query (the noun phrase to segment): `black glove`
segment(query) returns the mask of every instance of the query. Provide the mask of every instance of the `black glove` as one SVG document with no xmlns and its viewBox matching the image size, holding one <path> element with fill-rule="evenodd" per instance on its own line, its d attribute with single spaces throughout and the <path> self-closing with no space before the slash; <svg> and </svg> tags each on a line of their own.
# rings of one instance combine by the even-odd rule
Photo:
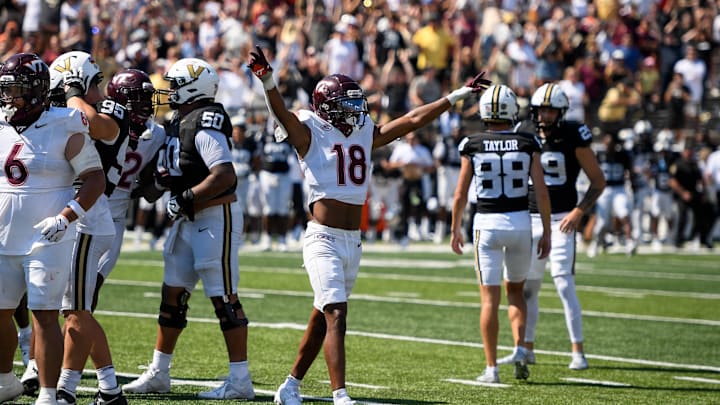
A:
<svg viewBox="0 0 720 405">
<path fill-rule="evenodd" d="M 175 220 L 184 215 L 191 221 L 194 221 L 194 195 L 191 189 L 188 189 L 178 195 L 172 196 L 166 206 L 167 213 L 170 219 Z"/>
</svg>

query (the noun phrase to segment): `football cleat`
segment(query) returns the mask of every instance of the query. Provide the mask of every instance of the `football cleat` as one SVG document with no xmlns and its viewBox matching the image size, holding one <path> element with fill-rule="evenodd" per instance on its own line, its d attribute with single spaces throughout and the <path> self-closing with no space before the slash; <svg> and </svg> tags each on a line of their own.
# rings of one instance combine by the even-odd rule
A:
<svg viewBox="0 0 720 405">
<path fill-rule="evenodd" d="M 37 367 L 35 365 L 26 368 L 20 380 L 24 388 L 23 395 L 34 396 L 39 389 L 39 375 Z"/>
<path fill-rule="evenodd" d="M 299 388 L 298 386 L 291 386 L 286 383 L 288 382 L 283 382 L 279 387 L 274 396 L 274 403 L 277 405 L 298 405 L 302 403 L 302 399 L 300 395 Z"/>
<path fill-rule="evenodd" d="M 500 383 L 499 375 L 497 371 L 493 371 L 486 369 L 483 374 L 477 377 L 476 381 L 483 383 Z"/>
<path fill-rule="evenodd" d="M 150 367 L 139 377 L 139 378 L 127 384 L 123 385 L 122 391 L 126 393 L 138 393 L 142 394 L 151 393 L 165 393 L 170 392 L 170 379 L 168 371 L 163 371 Z"/>
<path fill-rule="evenodd" d="M 529 378 L 530 373 L 529 369 L 525 360 L 521 361 L 519 361 L 515 362 L 515 366 L 514 375 L 516 379 L 520 379 L 525 380 Z"/>
<path fill-rule="evenodd" d="M 0 403 L 7 401 L 13 400 L 23 394 L 24 390 L 23 384 L 17 379 L 14 374 L 10 373 L 3 379 L 8 381 L 3 381 L 0 385 Z"/>
<path fill-rule="evenodd" d="M 76 403 L 76 396 L 71 393 L 63 389 L 58 389 L 56 394 L 57 404 L 60 405 L 75 405 Z"/>
<path fill-rule="evenodd" d="M 574 370 L 584 370 L 589 368 L 586 358 L 582 352 L 572 352 L 572 360 L 568 367 L 569 369 Z"/>
<path fill-rule="evenodd" d="M 128 401 L 121 390 L 118 388 L 116 393 L 105 393 L 99 390 L 96 393 L 94 400 L 89 404 L 92 405 L 110 404 L 115 405 L 127 405 Z"/>
<path fill-rule="evenodd" d="M 535 356 L 534 351 L 527 350 L 526 361 L 526 363 L 529 364 L 533 365 L 536 364 L 536 360 Z"/>
<path fill-rule="evenodd" d="M 216 389 L 199 393 L 198 397 L 202 399 L 213 399 L 217 400 L 228 399 L 246 399 L 250 400 L 254 399 L 255 395 L 254 389 L 250 377 L 243 379 L 235 379 L 231 376 L 223 382 L 223 384 Z"/>
<path fill-rule="evenodd" d="M 332 405 L 353 405 L 357 404 L 357 403 L 347 396 L 340 398 L 334 400 L 334 404 Z"/>
</svg>

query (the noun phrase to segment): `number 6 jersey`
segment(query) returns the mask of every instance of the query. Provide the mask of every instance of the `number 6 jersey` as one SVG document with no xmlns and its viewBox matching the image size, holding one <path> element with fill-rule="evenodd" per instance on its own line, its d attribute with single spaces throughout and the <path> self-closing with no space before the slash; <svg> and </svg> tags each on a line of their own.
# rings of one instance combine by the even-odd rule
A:
<svg viewBox="0 0 720 405">
<path fill-rule="evenodd" d="M 348 204 L 363 205 L 367 195 L 371 164 L 371 155 L 375 125 L 367 116 L 366 124 L 352 132 L 350 136 L 346 136 L 334 127 L 309 110 L 299 110 L 298 117 L 310 130 L 312 135 L 310 147 L 306 155 L 299 162 L 310 189 L 308 200 L 308 204 L 324 199 L 334 199 Z"/>
<path fill-rule="evenodd" d="M 528 210 L 528 187 L 532 157 L 534 153 L 540 151 L 540 142 L 531 134 L 506 131 L 484 132 L 466 137 L 460 143 L 458 147 L 461 155 L 470 158 L 473 169 L 475 188 L 477 199 L 477 213 L 502 213 Z"/>
</svg>

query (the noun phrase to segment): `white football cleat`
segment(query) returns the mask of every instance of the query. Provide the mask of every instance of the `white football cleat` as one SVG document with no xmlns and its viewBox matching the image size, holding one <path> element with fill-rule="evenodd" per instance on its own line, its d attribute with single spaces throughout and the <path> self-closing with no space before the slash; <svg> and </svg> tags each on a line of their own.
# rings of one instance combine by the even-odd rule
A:
<svg viewBox="0 0 720 405">
<path fill-rule="evenodd" d="M 7 401 L 13 400 L 23 394 L 24 390 L 23 384 L 17 378 L 12 372 L 0 376 L 0 403 Z"/>
<path fill-rule="evenodd" d="M 32 365 L 28 366 L 25 370 L 20 380 L 24 388 L 24 395 L 31 396 L 35 396 L 36 391 L 39 389 L 39 372 L 37 368 L 36 364 L 33 359 Z"/>
<path fill-rule="evenodd" d="M 122 390 L 127 393 L 137 393 L 141 394 L 150 393 L 167 393 L 171 391 L 169 372 L 156 369 L 152 367 L 148 367 L 139 378 L 127 384 L 123 385 Z"/>
<path fill-rule="evenodd" d="M 593 258 L 597 256 L 598 252 L 598 243 L 596 240 L 592 240 L 588 246 L 586 253 L 589 258 Z"/>
<path fill-rule="evenodd" d="M 483 374 L 477 377 L 476 381 L 483 383 L 500 383 L 499 374 L 497 371 L 491 371 L 487 369 L 486 369 Z"/>
<path fill-rule="evenodd" d="M 199 393 L 198 397 L 202 399 L 212 399 L 216 400 L 229 399 L 244 399 L 251 400 L 255 398 L 255 392 L 249 375 L 244 379 L 235 379 L 229 376 L 223 383 L 223 384 L 216 389 Z"/>
<path fill-rule="evenodd" d="M 582 352 L 572 352 L 572 360 L 568 367 L 569 369 L 574 370 L 584 370 L 589 368 L 586 358 Z"/>
<path fill-rule="evenodd" d="M 288 382 L 283 382 L 278 388 L 274 396 L 274 403 L 277 405 L 300 405 L 302 402 L 298 386 L 291 386 L 286 383 Z"/>
<path fill-rule="evenodd" d="M 340 398 L 334 400 L 334 404 L 332 405 L 354 405 L 357 403 L 354 401 L 349 397 L 347 396 L 344 397 Z"/>
</svg>

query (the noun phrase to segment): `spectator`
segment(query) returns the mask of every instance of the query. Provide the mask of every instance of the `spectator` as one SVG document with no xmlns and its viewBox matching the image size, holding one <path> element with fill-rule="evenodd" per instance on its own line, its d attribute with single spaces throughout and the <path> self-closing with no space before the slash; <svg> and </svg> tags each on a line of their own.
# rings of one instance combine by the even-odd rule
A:
<svg viewBox="0 0 720 405">
<path fill-rule="evenodd" d="M 678 249 L 683 247 L 685 241 L 698 238 L 700 243 L 709 248 L 713 248 L 710 232 L 713 224 L 708 220 L 706 187 L 702 173 L 693 152 L 693 145 L 689 141 L 684 145 L 681 155 L 670 167 L 670 177 L 669 184 L 673 191 L 678 205 L 678 219 L 675 231 L 674 246 Z M 690 226 L 690 234 L 688 239 L 685 233 L 690 212 L 692 215 L 692 222 Z"/>
<path fill-rule="evenodd" d="M 433 11 L 428 11 L 423 18 L 424 26 L 415 32 L 412 38 L 412 42 L 418 47 L 419 51 L 417 61 L 417 69 L 422 71 L 428 68 L 434 68 L 438 73 L 439 77 L 445 78 L 449 76 L 449 61 L 455 45 L 455 41 L 451 33 L 447 31 L 443 24 L 443 18 L 441 14 Z"/>
<path fill-rule="evenodd" d="M 707 69 L 705 62 L 698 58 L 697 49 L 692 45 L 686 45 L 685 58 L 679 60 L 674 66 L 673 71 L 682 75 L 684 83 L 690 91 L 690 97 L 685 106 L 685 114 L 689 125 L 694 125 L 702 107 L 702 103 L 704 92 L 704 80 Z"/>
</svg>

